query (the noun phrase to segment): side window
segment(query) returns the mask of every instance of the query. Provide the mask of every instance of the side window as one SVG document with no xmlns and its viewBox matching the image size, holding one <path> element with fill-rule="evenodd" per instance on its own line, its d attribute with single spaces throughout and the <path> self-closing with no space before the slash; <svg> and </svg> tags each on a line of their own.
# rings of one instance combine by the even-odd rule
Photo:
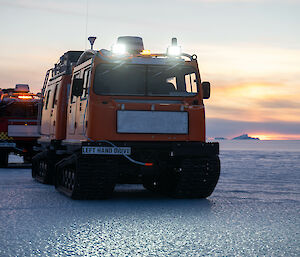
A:
<svg viewBox="0 0 300 257">
<path fill-rule="evenodd" d="M 185 75 L 185 79 L 186 91 L 190 93 L 196 93 L 198 92 L 197 88 L 197 84 L 196 75 L 195 73 L 190 73 L 192 74 L 187 74 Z"/>
<path fill-rule="evenodd" d="M 77 97 L 72 94 L 70 100 L 71 103 L 75 103 L 75 97 Z M 74 78 L 80 78 L 80 72 L 78 72 L 78 73 L 74 75 Z M 74 86 L 73 84 L 72 87 Z M 72 91 L 72 88 L 71 89 Z"/>
<path fill-rule="evenodd" d="M 56 84 L 53 96 L 52 103 L 52 107 L 53 109 L 56 103 L 56 97 L 58 89 L 58 85 L 60 84 Z"/>
<path fill-rule="evenodd" d="M 48 108 L 49 101 L 50 95 L 51 90 L 48 90 L 47 92 L 45 104 L 45 110 L 49 109 Z"/>
<path fill-rule="evenodd" d="M 81 99 L 85 99 L 86 98 L 88 94 L 89 80 L 91 71 L 90 69 L 86 69 L 84 72 L 83 77 L 84 81 L 83 88 L 83 93 Z"/>
</svg>

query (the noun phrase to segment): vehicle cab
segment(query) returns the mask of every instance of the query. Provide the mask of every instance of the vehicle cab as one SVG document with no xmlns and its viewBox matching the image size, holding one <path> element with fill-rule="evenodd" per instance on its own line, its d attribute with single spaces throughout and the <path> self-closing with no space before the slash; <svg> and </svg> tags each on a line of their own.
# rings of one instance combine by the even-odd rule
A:
<svg viewBox="0 0 300 257">
<path fill-rule="evenodd" d="M 105 50 L 95 51 L 93 57 L 81 63 L 74 68 L 72 79 L 72 88 L 70 92 L 70 100 L 68 104 L 68 125 L 66 142 L 76 139 L 85 140 L 89 138 L 93 140 L 105 139 L 115 141 L 200 141 L 205 142 L 205 124 L 203 98 L 209 98 L 209 83 L 202 84 L 198 68 L 197 57 L 181 53 L 180 48 L 175 42 L 168 49 L 167 54 L 156 54 L 144 49 L 141 38 L 133 37 L 121 37 L 111 51 Z"/>
</svg>

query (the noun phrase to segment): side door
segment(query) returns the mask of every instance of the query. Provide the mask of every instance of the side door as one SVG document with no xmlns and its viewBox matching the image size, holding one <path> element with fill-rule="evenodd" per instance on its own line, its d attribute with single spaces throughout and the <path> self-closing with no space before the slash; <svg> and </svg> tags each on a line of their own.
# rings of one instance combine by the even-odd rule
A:
<svg viewBox="0 0 300 257">
<path fill-rule="evenodd" d="M 87 121 L 87 111 L 88 93 L 90 81 L 90 71 L 91 73 L 90 67 L 88 67 L 84 69 L 83 74 L 83 92 L 80 98 L 80 100 L 77 111 L 76 117 L 76 121 L 78 125 L 78 129 L 76 133 L 81 134 L 79 135 L 84 135 L 85 133 Z"/>
<path fill-rule="evenodd" d="M 45 94 L 45 98 L 43 102 L 42 115 L 42 116 L 41 134 L 49 137 L 50 133 L 50 114 L 51 110 L 50 105 L 51 107 L 51 102 L 50 100 L 53 93 L 53 86 L 51 85 L 47 87 Z"/>
<path fill-rule="evenodd" d="M 68 134 L 74 135 L 77 127 L 78 125 L 76 121 L 77 107 L 80 104 L 78 100 L 80 100 L 80 97 L 76 96 L 73 94 L 74 78 L 81 78 L 81 70 L 78 71 L 78 72 L 74 74 L 72 81 L 70 96 L 69 100 L 68 115 Z"/>
<path fill-rule="evenodd" d="M 55 85 L 53 91 L 51 102 L 50 121 L 50 135 L 54 135 L 55 133 L 56 121 L 57 103 L 57 97 L 59 90 L 60 81 L 58 81 Z"/>
</svg>

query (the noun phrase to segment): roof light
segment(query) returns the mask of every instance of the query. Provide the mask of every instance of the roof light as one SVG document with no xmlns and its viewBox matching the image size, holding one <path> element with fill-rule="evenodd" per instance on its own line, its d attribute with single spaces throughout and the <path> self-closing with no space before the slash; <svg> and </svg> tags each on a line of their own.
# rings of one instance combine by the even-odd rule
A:
<svg viewBox="0 0 300 257">
<path fill-rule="evenodd" d="M 29 85 L 27 84 L 16 84 L 15 89 L 16 92 L 21 92 L 26 93 L 30 91 L 29 89 Z"/>
<path fill-rule="evenodd" d="M 33 99 L 33 97 L 29 95 L 19 95 L 18 98 L 24 100 Z"/>
<path fill-rule="evenodd" d="M 169 47 L 168 47 L 167 51 L 167 55 L 172 56 L 181 56 L 181 47 L 177 45 L 177 38 L 172 38 L 171 43 L 173 44 Z"/>
<path fill-rule="evenodd" d="M 149 50 L 144 50 L 140 53 L 143 55 L 151 55 L 151 51 Z"/>
<path fill-rule="evenodd" d="M 117 38 L 117 44 L 124 44 L 126 47 L 126 53 L 132 54 L 134 55 L 139 54 L 144 50 L 143 41 L 141 37 L 131 36 L 122 36 Z"/>
<path fill-rule="evenodd" d="M 180 56 L 181 54 L 181 47 L 179 46 L 170 46 L 167 50 L 167 54 L 170 56 Z"/>
<path fill-rule="evenodd" d="M 114 44 L 112 47 L 112 52 L 117 55 L 124 55 L 126 52 L 126 46 L 123 44 Z"/>
</svg>

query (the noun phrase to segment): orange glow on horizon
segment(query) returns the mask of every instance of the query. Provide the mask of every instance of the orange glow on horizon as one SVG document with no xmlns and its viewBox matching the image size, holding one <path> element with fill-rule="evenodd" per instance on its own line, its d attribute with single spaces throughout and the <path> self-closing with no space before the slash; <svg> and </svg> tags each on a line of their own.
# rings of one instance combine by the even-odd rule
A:
<svg viewBox="0 0 300 257">
<path fill-rule="evenodd" d="M 219 118 L 231 120 L 253 122 L 271 122 L 275 121 L 290 122 L 298 122 L 300 114 L 300 101 L 296 96 L 300 94 L 300 89 L 293 84 L 287 84 L 275 82 L 274 83 L 261 81 L 254 81 L 250 82 L 244 82 L 232 84 L 224 83 L 220 86 L 216 86 L 213 90 L 211 98 L 206 104 L 207 118 Z"/>
<path fill-rule="evenodd" d="M 300 134 L 272 134 L 267 132 L 265 133 L 257 133 L 249 134 L 249 137 L 258 138 L 261 140 L 300 140 Z"/>
</svg>

